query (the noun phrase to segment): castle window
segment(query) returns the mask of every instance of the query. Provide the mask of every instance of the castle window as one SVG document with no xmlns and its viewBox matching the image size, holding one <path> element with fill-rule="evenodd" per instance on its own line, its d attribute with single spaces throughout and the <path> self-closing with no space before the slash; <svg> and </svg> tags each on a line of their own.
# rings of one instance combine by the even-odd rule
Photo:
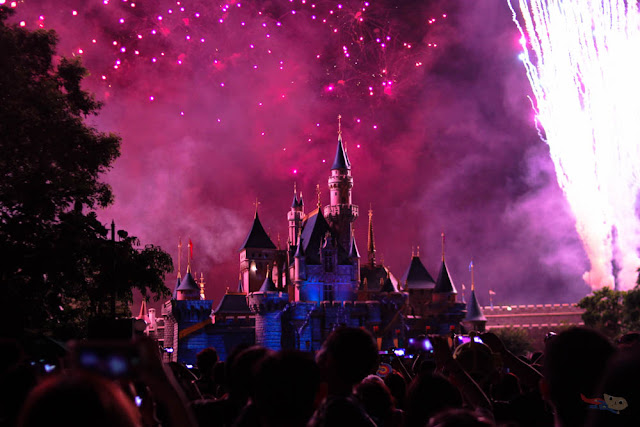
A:
<svg viewBox="0 0 640 427">
<path fill-rule="evenodd" d="M 333 285 L 331 284 L 324 284 L 323 289 L 323 300 L 326 301 L 333 301 L 334 297 L 333 292 Z"/>
</svg>

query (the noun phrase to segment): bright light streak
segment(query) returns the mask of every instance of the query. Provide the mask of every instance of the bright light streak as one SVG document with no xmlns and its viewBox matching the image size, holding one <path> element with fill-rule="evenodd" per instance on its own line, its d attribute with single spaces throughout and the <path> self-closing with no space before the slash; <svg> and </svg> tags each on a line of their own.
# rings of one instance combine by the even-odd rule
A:
<svg viewBox="0 0 640 427">
<path fill-rule="evenodd" d="M 519 7 L 517 12 L 508 0 L 513 14 L 513 19 L 521 33 L 523 50 L 519 58 L 524 64 L 535 98 L 536 121 L 544 130 L 556 171 L 557 179 L 576 217 L 576 227 L 591 263 L 591 269 L 582 276 L 593 289 L 616 284 L 620 290 L 634 287 L 640 260 L 637 253 L 640 240 L 640 224 L 635 210 L 640 184 L 640 79 L 636 76 L 640 66 L 640 57 L 636 54 L 640 45 L 640 15 L 636 0 L 513 0 Z"/>
</svg>

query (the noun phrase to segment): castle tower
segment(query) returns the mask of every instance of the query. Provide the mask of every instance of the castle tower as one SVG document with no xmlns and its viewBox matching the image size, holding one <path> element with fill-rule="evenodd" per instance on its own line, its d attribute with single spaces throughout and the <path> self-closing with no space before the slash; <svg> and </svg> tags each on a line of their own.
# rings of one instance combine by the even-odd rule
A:
<svg viewBox="0 0 640 427">
<path fill-rule="evenodd" d="M 258 291 L 267 276 L 267 268 L 275 261 L 276 247 L 266 232 L 259 219 L 257 206 L 260 203 L 256 202 L 256 210 L 252 227 L 240 249 L 240 273 L 242 277 L 243 287 L 244 291 L 248 293 Z"/>
<path fill-rule="evenodd" d="M 266 277 L 260 289 L 256 292 L 249 293 L 247 297 L 247 302 L 251 311 L 255 314 L 255 341 L 256 345 L 260 345 L 272 350 L 280 350 L 282 347 L 282 311 L 289 302 L 288 294 L 282 292 L 278 292 L 269 272 L 270 268 L 268 266 Z"/>
<path fill-rule="evenodd" d="M 180 284 L 177 289 L 177 301 L 188 300 L 200 300 L 200 289 L 193 277 L 189 266 L 186 274 L 180 282 Z"/>
<path fill-rule="evenodd" d="M 484 332 L 487 320 L 477 300 L 475 292 L 474 281 L 474 267 L 472 261 L 470 265 L 471 275 L 471 296 L 466 308 L 466 315 L 462 322 L 467 329 L 480 332 Z"/>
<path fill-rule="evenodd" d="M 180 284 L 176 289 L 176 299 L 180 301 L 185 300 L 200 300 L 200 288 L 193 277 L 191 273 L 191 253 L 193 245 L 189 240 L 189 249 L 187 270 L 186 274 L 184 278 L 180 280 Z"/>
<path fill-rule="evenodd" d="M 456 299 L 457 291 L 452 281 L 445 262 L 445 252 L 444 247 L 445 237 L 444 233 L 441 234 L 442 240 L 442 263 L 433 293 L 433 302 L 444 302 L 455 303 Z"/>
<path fill-rule="evenodd" d="M 304 206 L 301 192 L 299 198 L 298 197 L 296 187 L 294 183 L 294 195 L 292 204 L 290 210 L 287 215 L 289 226 L 288 240 L 290 253 L 294 253 L 298 243 L 297 239 L 302 228 L 302 223 L 304 215 Z"/>
<path fill-rule="evenodd" d="M 341 127 L 339 121 L 338 140 L 338 144 L 334 161 L 331 170 L 331 174 L 328 180 L 328 184 L 330 196 L 330 205 L 324 207 L 324 215 L 333 230 L 339 238 L 339 243 L 344 249 L 348 251 L 352 233 L 352 224 L 358 216 L 358 206 L 352 204 L 352 197 L 353 179 L 351 175 L 351 166 L 342 139 Z"/>
</svg>

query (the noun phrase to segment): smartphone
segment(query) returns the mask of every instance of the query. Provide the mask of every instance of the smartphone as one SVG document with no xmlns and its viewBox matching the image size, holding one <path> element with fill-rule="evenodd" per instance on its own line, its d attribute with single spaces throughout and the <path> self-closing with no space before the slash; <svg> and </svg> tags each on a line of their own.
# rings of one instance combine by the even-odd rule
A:
<svg viewBox="0 0 640 427">
<path fill-rule="evenodd" d="M 471 337 L 463 335 L 457 335 L 456 337 L 457 341 L 457 345 L 465 344 L 470 342 L 471 341 Z M 482 339 L 480 337 L 476 336 L 474 338 L 474 342 L 479 343 L 483 343 Z"/>
<path fill-rule="evenodd" d="M 108 341 L 77 341 L 70 344 L 70 364 L 72 368 L 93 372 L 111 379 L 130 378 L 134 378 L 139 372 L 142 361 L 136 345 L 132 342 Z"/>
</svg>

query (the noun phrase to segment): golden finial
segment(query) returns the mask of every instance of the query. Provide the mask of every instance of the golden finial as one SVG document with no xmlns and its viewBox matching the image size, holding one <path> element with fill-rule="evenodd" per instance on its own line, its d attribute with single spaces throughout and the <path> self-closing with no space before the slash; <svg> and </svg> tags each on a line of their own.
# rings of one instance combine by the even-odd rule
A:
<svg viewBox="0 0 640 427">
<path fill-rule="evenodd" d="M 411 250 L 411 257 L 413 258 L 415 255 L 414 248 L 412 245 Z"/>
<path fill-rule="evenodd" d="M 318 201 L 317 204 L 319 210 L 321 207 L 321 192 L 319 184 L 316 185 L 317 197 Z"/>
<path fill-rule="evenodd" d="M 444 263 L 445 259 L 445 233 L 443 232 L 441 233 L 442 249 L 442 260 Z"/>
<path fill-rule="evenodd" d="M 258 208 L 258 206 L 262 203 L 260 202 L 259 201 L 257 196 L 254 203 L 255 208 L 255 212 L 257 216 Z"/>
<path fill-rule="evenodd" d="M 297 182 L 294 181 L 294 195 L 297 196 Z"/>
<path fill-rule="evenodd" d="M 474 266 L 473 261 L 471 261 L 469 266 L 471 274 L 471 291 L 474 291 Z"/>
<path fill-rule="evenodd" d="M 181 260 L 182 248 L 182 244 L 181 237 L 179 237 L 178 250 L 178 272 L 177 276 L 180 280 L 181 278 Z"/>
<path fill-rule="evenodd" d="M 338 118 L 338 135 L 342 136 L 341 125 L 341 119 L 342 117 L 339 113 Z"/>
<path fill-rule="evenodd" d="M 417 252 L 416 256 L 419 257 L 420 257 L 420 247 L 418 244 L 417 248 Z"/>
<path fill-rule="evenodd" d="M 189 240 L 188 247 L 189 249 L 188 258 L 187 273 L 191 273 L 191 262 L 193 247 L 193 245 L 190 238 Z"/>
</svg>

